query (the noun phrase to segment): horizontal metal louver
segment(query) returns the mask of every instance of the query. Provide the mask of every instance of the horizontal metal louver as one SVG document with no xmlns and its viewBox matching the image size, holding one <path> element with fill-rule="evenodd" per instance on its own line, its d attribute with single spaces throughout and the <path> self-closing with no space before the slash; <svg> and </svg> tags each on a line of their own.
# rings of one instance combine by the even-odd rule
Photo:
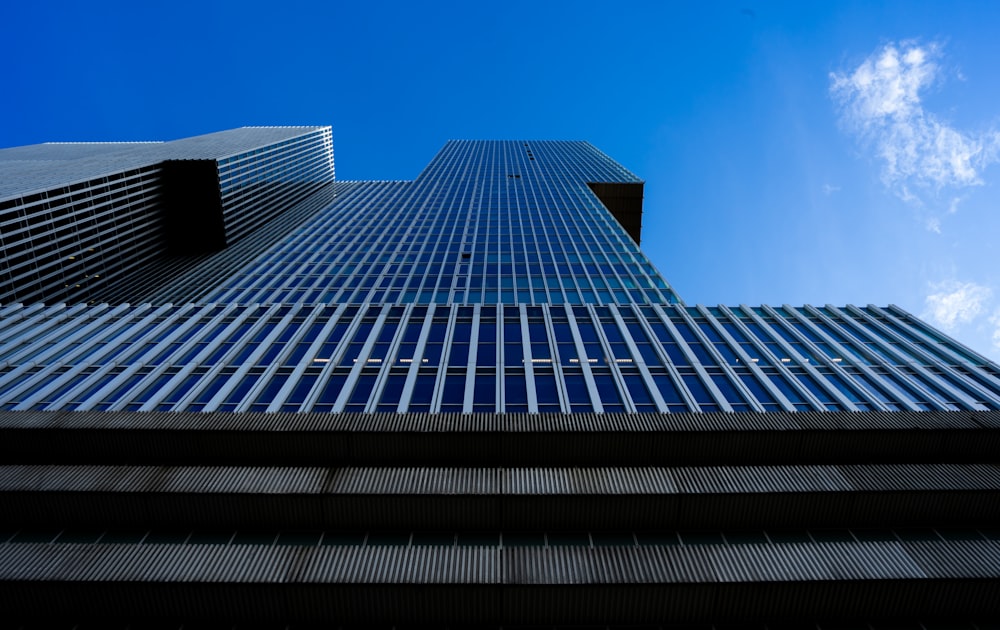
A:
<svg viewBox="0 0 1000 630">
<path fill-rule="evenodd" d="M 176 582 L 382 584 L 483 584 L 532 585 L 734 583 L 912 579 L 1000 579 L 1000 543 L 981 541 L 900 543 L 811 543 L 681 547 L 603 548 L 565 547 L 555 548 L 427 547 L 304 547 L 202 544 L 198 545 L 145 544 L 25 544 L 0 546 L 0 580 L 13 581 Z"/>
</svg>

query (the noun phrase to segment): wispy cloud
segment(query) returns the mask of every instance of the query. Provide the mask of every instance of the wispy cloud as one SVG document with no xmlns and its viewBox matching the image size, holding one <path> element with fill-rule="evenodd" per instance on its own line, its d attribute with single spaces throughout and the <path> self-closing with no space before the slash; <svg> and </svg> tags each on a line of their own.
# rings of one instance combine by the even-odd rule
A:
<svg viewBox="0 0 1000 630">
<path fill-rule="evenodd" d="M 823 191 L 825 195 L 830 195 L 841 190 L 842 187 L 829 184 L 828 182 L 823 185 Z"/>
<path fill-rule="evenodd" d="M 946 331 L 950 331 L 960 324 L 968 324 L 981 314 L 985 309 L 992 296 L 992 291 L 989 287 L 971 282 L 962 282 L 955 280 L 950 280 L 942 282 L 930 284 L 930 291 L 925 300 L 926 310 L 924 317 L 932 321 Z"/>
<path fill-rule="evenodd" d="M 963 197 L 953 197 L 950 202 L 947 210 L 948 214 L 953 214 L 957 212 L 960 204 L 964 199 Z"/>
<path fill-rule="evenodd" d="M 951 126 L 924 108 L 921 94 L 941 79 L 940 59 L 942 51 L 938 45 L 921 45 L 912 42 L 889 43 L 873 53 L 852 70 L 830 73 L 830 93 L 839 106 L 843 124 L 873 150 L 882 163 L 882 180 L 903 200 L 920 205 L 924 203 L 923 195 L 928 192 L 938 193 L 944 188 L 962 188 L 982 184 L 981 172 L 986 166 L 997 161 L 1000 135 L 994 130 L 982 133 L 965 132 Z"/>
</svg>

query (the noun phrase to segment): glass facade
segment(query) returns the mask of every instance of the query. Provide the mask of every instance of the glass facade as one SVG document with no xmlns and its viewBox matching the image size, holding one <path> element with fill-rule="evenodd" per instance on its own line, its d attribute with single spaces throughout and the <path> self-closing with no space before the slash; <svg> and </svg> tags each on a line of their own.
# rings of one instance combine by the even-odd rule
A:
<svg viewBox="0 0 1000 630">
<path fill-rule="evenodd" d="M 185 296 L 197 302 L 491 304 L 677 303 L 679 299 L 587 185 L 590 181 L 642 184 L 637 178 L 588 144 L 576 142 L 498 142 L 452 141 L 436 156 L 420 176 L 412 182 L 372 182 L 343 197 L 257 260 L 211 292 Z"/>
<path fill-rule="evenodd" d="M 343 182 L 327 196 L 311 195 L 315 206 L 288 232 L 243 259 L 224 251 L 199 261 L 190 273 L 158 283 L 144 305 L 7 306 L 0 322 L 0 408 L 11 410 L 203 411 L 251 412 L 612 413 L 983 410 L 1000 408 L 998 368 L 894 307 L 685 307 L 592 190 L 591 183 L 641 185 L 640 180 L 586 142 L 450 141 L 413 182 Z M 299 208 L 300 187 L 333 174 L 328 129 L 321 129 L 218 159 L 219 184 L 229 234 L 249 233 L 288 207 Z"/>
<path fill-rule="evenodd" d="M 2 409 L 16 410 L 73 410 L 282 412 L 625 412 L 987 410 L 1000 408 L 997 369 L 932 332 L 898 308 L 695 307 L 676 305 L 591 305 L 191 304 L 187 305 L 73 307 L 11 306 L 1 311 L 0 352 Z"/>
</svg>

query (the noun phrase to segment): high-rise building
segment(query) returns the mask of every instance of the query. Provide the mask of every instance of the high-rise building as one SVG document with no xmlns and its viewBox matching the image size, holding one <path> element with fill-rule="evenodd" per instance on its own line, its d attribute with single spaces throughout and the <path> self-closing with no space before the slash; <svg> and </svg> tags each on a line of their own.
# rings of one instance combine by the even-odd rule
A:
<svg viewBox="0 0 1000 630">
<path fill-rule="evenodd" d="M 414 181 L 334 182 L 330 128 L 244 128 L 166 143 L 42 145 L 0 150 L 0 607 L 13 626 L 92 624 L 136 628 L 434 625 L 438 627 L 668 626 L 773 628 L 996 627 L 1000 609 L 1000 368 L 896 306 L 686 306 L 640 250 L 643 181 L 586 142 L 450 141 Z"/>
</svg>

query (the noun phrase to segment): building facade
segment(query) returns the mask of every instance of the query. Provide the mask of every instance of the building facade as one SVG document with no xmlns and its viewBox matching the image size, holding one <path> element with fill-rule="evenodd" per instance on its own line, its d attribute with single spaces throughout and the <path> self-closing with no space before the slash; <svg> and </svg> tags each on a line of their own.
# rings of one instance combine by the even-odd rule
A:
<svg viewBox="0 0 1000 630">
<path fill-rule="evenodd" d="M 170 142 L 117 143 L 54 143 L 0 150 L 0 302 L 116 302 L 115 293 L 130 287 L 145 287 L 191 263 L 183 258 L 220 249 L 238 241 L 306 196 L 333 181 L 332 142 L 330 128 L 244 128 Z"/>
<path fill-rule="evenodd" d="M 229 624 L 435 625 L 445 627 L 732 625 L 816 628 L 948 623 L 984 628 L 1000 614 L 1000 368 L 895 306 L 686 306 L 640 250 L 642 181 L 598 150 L 582 142 L 450 141 L 414 181 L 334 182 L 330 128 L 245 128 L 167 143 L 128 145 L 42 145 L 0 151 L 0 237 L 4 282 L 0 321 L 0 491 L 7 514 L 0 523 L 0 601 L 18 623 Z"/>
</svg>

